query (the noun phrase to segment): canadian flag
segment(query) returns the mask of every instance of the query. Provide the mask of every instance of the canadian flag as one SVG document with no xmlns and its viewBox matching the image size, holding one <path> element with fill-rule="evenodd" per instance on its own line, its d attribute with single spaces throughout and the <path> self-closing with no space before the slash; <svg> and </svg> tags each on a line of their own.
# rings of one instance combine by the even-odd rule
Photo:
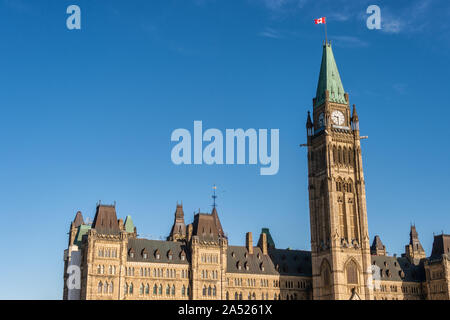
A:
<svg viewBox="0 0 450 320">
<path fill-rule="evenodd" d="M 315 24 L 325 24 L 326 22 L 326 17 L 322 17 L 318 19 L 314 19 Z"/>
</svg>

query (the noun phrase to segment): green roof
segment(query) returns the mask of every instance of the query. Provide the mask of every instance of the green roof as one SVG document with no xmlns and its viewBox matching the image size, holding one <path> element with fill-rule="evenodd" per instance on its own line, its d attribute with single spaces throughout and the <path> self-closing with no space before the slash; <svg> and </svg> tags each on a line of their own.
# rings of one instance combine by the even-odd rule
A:
<svg viewBox="0 0 450 320">
<path fill-rule="evenodd" d="M 348 104 L 344 96 L 345 91 L 344 90 L 339 73 L 332 50 L 331 43 L 326 43 L 328 44 L 323 45 L 323 52 L 320 72 L 316 95 L 316 99 L 315 106 L 319 106 L 321 104 L 325 101 L 325 91 L 328 90 L 329 92 L 329 101 L 339 103 Z"/>
<path fill-rule="evenodd" d="M 91 228 L 91 226 L 89 225 L 85 225 L 83 224 L 78 227 L 78 230 L 74 240 L 74 245 L 80 246 L 82 241 L 82 236 L 88 233 L 88 232 Z"/>
<path fill-rule="evenodd" d="M 133 233 L 134 232 L 134 228 L 135 228 L 134 224 L 130 215 L 129 214 L 126 218 L 125 223 L 125 231 L 129 233 Z"/>
</svg>

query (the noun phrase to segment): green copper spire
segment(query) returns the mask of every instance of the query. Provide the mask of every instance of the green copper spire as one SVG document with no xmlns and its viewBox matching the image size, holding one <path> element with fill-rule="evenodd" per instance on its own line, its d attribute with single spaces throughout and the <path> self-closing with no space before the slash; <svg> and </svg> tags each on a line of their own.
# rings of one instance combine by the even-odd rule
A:
<svg viewBox="0 0 450 320">
<path fill-rule="evenodd" d="M 316 95 L 316 99 L 314 107 L 322 104 L 325 100 L 325 91 L 328 90 L 329 92 L 329 101 L 338 103 L 342 103 L 346 104 L 347 102 L 344 95 L 345 92 L 341 81 L 338 69 L 336 64 L 331 46 L 331 43 L 326 43 L 328 44 L 323 45 L 323 53 L 320 72 Z"/>
<path fill-rule="evenodd" d="M 129 214 L 126 218 L 124 226 L 125 226 L 125 231 L 129 233 L 133 233 L 134 232 L 134 228 L 135 228 L 134 224 L 130 215 Z"/>
</svg>

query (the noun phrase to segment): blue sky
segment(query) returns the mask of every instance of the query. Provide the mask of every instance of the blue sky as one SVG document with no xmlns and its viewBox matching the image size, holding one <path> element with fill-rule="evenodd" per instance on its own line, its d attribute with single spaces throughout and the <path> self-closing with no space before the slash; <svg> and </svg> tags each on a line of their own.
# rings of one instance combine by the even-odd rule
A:
<svg viewBox="0 0 450 320">
<path fill-rule="evenodd" d="M 223 227 L 234 245 L 245 244 L 245 232 L 252 231 L 256 240 L 262 227 L 269 227 L 277 246 L 310 250 L 306 150 L 298 146 L 305 141 L 306 111 L 311 110 L 320 66 L 324 27 L 314 25 L 312 19 L 327 15 L 328 30 L 344 87 L 359 110 L 361 134 L 370 136 L 362 142 L 370 236 L 380 235 L 390 253 L 403 253 L 411 222 L 415 222 L 426 251 L 430 253 L 434 233 L 450 232 L 448 195 L 450 174 L 448 78 L 450 46 L 450 6 L 446 0 L 398 1 L 287 0 L 85 1 L 50 1 L 0 0 L 0 136 L 0 210 L 3 226 L 0 238 L 1 261 L 0 268 L 0 299 L 58 299 L 62 298 L 63 258 L 70 223 L 78 209 L 92 219 L 97 201 L 108 203 L 117 202 L 117 214 L 122 218 L 131 213 L 140 235 L 156 239 L 169 233 L 177 201 L 183 201 L 186 221 L 191 223 L 194 211 L 211 209 L 211 185 L 218 184 L 218 208 Z M 175 166 L 171 161 L 171 132 L 179 127 L 193 130 L 193 120 L 202 120 L 204 128 L 280 129 L 280 170 L 275 176 L 259 176 L 259 166 Z M 82 30 L 69 31 L 66 27 L 66 8 L 71 4 L 80 5 L 82 13 Z M 365 10 L 372 3 L 381 7 L 382 30 L 367 30 Z"/>
</svg>

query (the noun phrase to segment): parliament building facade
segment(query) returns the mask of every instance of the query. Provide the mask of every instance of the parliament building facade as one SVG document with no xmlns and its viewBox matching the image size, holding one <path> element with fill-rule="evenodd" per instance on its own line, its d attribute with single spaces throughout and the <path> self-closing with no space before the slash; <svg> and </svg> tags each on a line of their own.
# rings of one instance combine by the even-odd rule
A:
<svg viewBox="0 0 450 320">
<path fill-rule="evenodd" d="M 308 300 L 334 299 L 391 300 L 450 300 L 450 234 L 435 235 L 432 251 L 428 256 L 422 246 L 415 226 L 411 226 L 410 240 L 401 256 L 389 256 L 379 236 L 375 236 L 371 245 L 369 240 L 364 179 L 358 115 L 355 106 L 350 110 L 349 96 L 344 90 L 330 44 L 325 42 L 316 96 L 313 100 L 313 112 L 307 116 L 308 182 L 311 232 L 311 251 L 278 249 L 268 229 L 263 228 L 255 246 L 252 233 L 247 233 L 245 246 L 230 245 L 222 227 L 216 207 L 209 213 L 196 213 L 191 224 L 185 225 L 183 206 L 177 203 L 172 230 L 165 241 L 140 238 L 130 216 L 118 220 L 115 205 L 97 205 L 95 217 L 91 224 L 86 224 L 80 211 L 70 225 L 68 248 L 64 252 L 64 284 L 63 299 L 147 300 L 174 299 L 251 300 Z"/>
</svg>

